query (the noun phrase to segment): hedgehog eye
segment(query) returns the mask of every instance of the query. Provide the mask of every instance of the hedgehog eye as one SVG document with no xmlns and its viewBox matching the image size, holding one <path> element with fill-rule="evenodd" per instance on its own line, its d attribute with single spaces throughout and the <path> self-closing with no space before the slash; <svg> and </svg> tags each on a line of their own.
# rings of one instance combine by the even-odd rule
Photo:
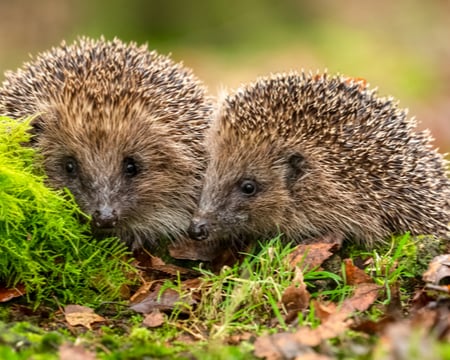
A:
<svg viewBox="0 0 450 360">
<path fill-rule="evenodd" d="M 123 164 L 123 168 L 124 174 L 128 177 L 133 177 L 137 175 L 138 171 L 138 167 L 134 159 L 130 157 L 126 157 L 128 158 L 125 158 Z"/>
<path fill-rule="evenodd" d="M 76 176 L 77 172 L 77 162 L 73 157 L 69 157 L 64 160 L 64 164 L 63 165 L 66 172 L 69 176 L 74 177 Z"/>
<path fill-rule="evenodd" d="M 257 190 L 257 185 L 255 181 L 251 180 L 243 180 L 240 185 L 240 189 L 243 194 L 247 196 L 252 196 L 256 194 Z"/>
</svg>

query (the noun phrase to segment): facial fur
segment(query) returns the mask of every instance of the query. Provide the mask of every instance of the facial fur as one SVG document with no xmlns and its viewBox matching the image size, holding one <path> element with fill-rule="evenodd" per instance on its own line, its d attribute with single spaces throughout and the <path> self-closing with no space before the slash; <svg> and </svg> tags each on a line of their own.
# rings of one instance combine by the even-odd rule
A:
<svg viewBox="0 0 450 360">
<path fill-rule="evenodd" d="M 371 221 L 376 234 L 376 219 L 369 219 L 370 213 L 367 209 L 356 216 L 352 216 L 347 209 L 350 203 L 355 207 L 364 207 L 363 202 L 358 204 L 359 199 L 343 186 L 337 185 L 336 179 L 324 172 L 311 150 L 300 145 L 292 147 L 280 142 L 261 141 L 251 137 L 235 139 L 227 136 L 209 133 L 209 138 L 215 140 L 214 144 L 210 143 L 211 157 L 205 176 L 205 180 L 198 210 L 194 219 L 207 219 L 210 239 L 226 239 L 234 241 L 268 238 L 283 234 L 289 239 L 298 241 L 326 235 L 332 232 L 342 235 L 346 231 L 358 237 L 362 232 L 358 221 Z M 248 195 L 248 183 L 256 189 Z M 335 231 L 338 223 L 341 227 L 339 231 Z"/>
</svg>

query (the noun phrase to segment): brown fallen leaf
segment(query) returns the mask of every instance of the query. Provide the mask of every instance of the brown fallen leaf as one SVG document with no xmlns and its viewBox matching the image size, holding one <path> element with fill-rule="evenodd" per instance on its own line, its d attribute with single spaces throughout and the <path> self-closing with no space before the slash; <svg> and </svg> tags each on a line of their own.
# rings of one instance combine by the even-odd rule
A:
<svg viewBox="0 0 450 360">
<path fill-rule="evenodd" d="M 296 319 L 299 313 L 308 308 L 310 299 L 310 295 L 305 285 L 302 278 L 301 281 L 296 284 L 293 284 L 287 287 L 282 295 L 281 303 L 282 303 L 287 312 L 285 319 L 286 322 L 289 323 Z"/>
<path fill-rule="evenodd" d="M 19 297 L 27 293 L 23 284 L 18 284 L 13 288 L 5 288 L 1 287 L 0 290 L 0 302 L 5 302 L 9 301 L 14 298 Z"/>
<path fill-rule="evenodd" d="M 180 266 L 166 263 L 160 258 L 151 254 L 146 251 L 141 250 L 134 253 L 135 259 L 133 263 L 135 267 L 139 269 L 142 273 L 142 277 L 148 280 L 153 280 L 158 279 L 167 275 L 176 276 L 181 275 L 184 277 L 193 277 L 198 276 L 198 272 L 194 270 Z"/>
<path fill-rule="evenodd" d="M 390 285 L 391 291 L 391 300 L 385 309 L 385 311 L 381 318 L 374 321 L 365 317 L 361 318 L 356 318 L 352 328 L 353 330 L 363 332 L 370 335 L 380 334 L 390 324 L 403 318 L 403 309 L 401 301 L 400 291 L 398 284 Z M 356 304 L 359 308 L 368 307 L 376 300 L 376 296 L 380 287 L 376 288 L 373 283 L 367 285 L 361 284 L 360 291 L 360 295 L 356 294 L 355 302 L 359 301 L 365 296 L 364 304 L 360 303 Z"/>
<path fill-rule="evenodd" d="M 430 263 L 427 270 L 423 275 L 423 279 L 424 281 L 433 285 L 439 285 L 442 283 L 448 284 L 450 281 L 450 254 L 443 254 L 445 255 L 440 255 L 434 258 Z"/>
<path fill-rule="evenodd" d="M 353 261 L 350 259 L 344 259 L 345 269 L 347 284 L 350 285 L 355 285 L 365 283 L 373 283 L 373 279 L 361 269 L 354 265 Z"/>
<path fill-rule="evenodd" d="M 161 288 L 165 281 L 165 279 L 153 280 L 155 281 L 146 282 L 142 285 L 130 299 L 130 301 L 133 305 L 138 304 L 145 300 L 149 298 L 154 298 L 155 292 L 159 292 Z M 197 290 L 200 288 L 203 283 L 203 280 L 199 278 L 190 278 L 181 282 L 181 289 L 184 291 L 189 291 L 192 298 L 194 302 L 200 300 L 200 296 Z"/>
<path fill-rule="evenodd" d="M 315 314 L 321 321 L 322 322 L 326 321 L 331 314 L 335 313 L 337 309 L 336 304 L 332 303 L 333 302 L 324 303 L 315 299 L 314 298 L 311 302 L 311 306 L 315 308 L 314 309 Z"/>
<path fill-rule="evenodd" d="M 188 276 L 190 277 L 199 276 L 199 274 L 197 271 L 172 264 L 165 264 L 163 265 L 153 266 L 150 270 L 155 270 L 173 276 L 184 275 L 184 277 Z"/>
<path fill-rule="evenodd" d="M 251 341 L 252 337 L 253 339 L 255 335 L 253 333 L 249 332 L 244 332 L 242 333 L 230 335 L 226 340 L 226 343 L 229 345 L 239 345 L 241 342 L 246 341 Z"/>
<path fill-rule="evenodd" d="M 212 261 L 218 257 L 224 249 L 223 250 L 223 246 L 218 243 L 211 241 L 207 241 L 203 242 L 186 238 L 179 242 L 174 244 L 169 245 L 169 252 L 171 256 L 177 259 L 195 260 L 206 261 Z"/>
<path fill-rule="evenodd" d="M 133 254 L 133 266 L 134 266 L 139 269 L 143 269 L 150 268 L 154 266 L 159 266 L 167 264 L 160 257 L 152 255 L 152 254 L 145 249 L 140 248 L 140 249 L 134 251 Z"/>
<path fill-rule="evenodd" d="M 374 348 L 374 353 L 372 358 L 381 360 L 402 359 L 439 359 L 444 359 L 444 357 L 440 357 L 434 345 L 434 334 L 427 329 L 421 326 L 412 326 L 411 322 L 408 320 L 398 321 L 391 324 L 387 327 Z"/>
<path fill-rule="evenodd" d="M 96 360 L 96 353 L 89 351 L 80 345 L 75 345 L 67 343 L 63 343 L 59 348 L 59 360 Z"/>
<path fill-rule="evenodd" d="M 137 303 L 139 302 L 147 296 L 149 292 L 158 286 L 160 287 L 163 284 L 164 280 L 161 280 L 157 279 L 159 280 L 148 281 L 144 281 L 144 282 L 136 291 L 130 298 L 130 302 L 133 303 Z"/>
<path fill-rule="evenodd" d="M 448 303 L 444 302 L 436 302 L 434 308 L 423 308 L 415 312 L 414 312 L 413 316 L 409 319 L 412 327 L 416 327 L 421 329 L 425 331 L 429 334 L 433 334 L 440 340 L 450 342 L 450 311 Z"/>
<path fill-rule="evenodd" d="M 313 352 L 315 353 L 309 353 L 297 356 L 295 359 L 296 360 L 332 360 L 334 359 L 325 355 L 320 354 Z"/>
<path fill-rule="evenodd" d="M 211 270 L 215 272 L 220 270 L 225 265 L 231 266 L 239 261 L 243 257 L 245 253 L 250 253 L 249 248 L 253 245 L 249 244 L 237 247 L 233 246 L 227 246 L 223 244 L 218 244 L 213 240 L 204 242 L 188 239 L 175 244 L 169 245 L 168 249 L 171 256 L 176 259 L 202 261 L 208 262 Z"/>
<path fill-rule="evenodd" d="M 148 314 L 156 310 L 161 311 L 169 311 L 175 308 L 176 304 L 183 303 L 189 306 L 193 305 L 196 302 L 190 297 L 180 298 L 179 294 L 176 290 L 172 289 L 166 289 L 160 294 L 161 286 L 157 286 L 154 290 L 149 293 L 144 299 L 137 303 L 132 304 L 129 308 L 139 313 Z M 183 313 L 183 309 L 182 307 L 180 309 Z"/>
<path fill-rule="evenodd" d="M 379 334 L 390 324 L 399 320 L 391 316 L 383 316 L 380 320 L 374 321 L 369 319 L 365 319 L 362 321 L 358 321 L 354 323 L 351 327 L 352 330 L 365 333 L 371 335 L 375 335 Z"/>
<path fill-rule="evenodd" d="M 74 326 L 81 325 L 91 330 L 91 325 L 94 323 L 107 321 L 102 316 L 95 314 L 94 310 L 90 308 L 84 306 L 78 305 L 67 305 L 64 309 L 65 319 L 69 325 Z"/>
<path fill-rule="evenodd" d="M 294 251 L 290 254 L 289 259 L 289 263 L 293 268 L 299 264 L 304 269 L 311 269 L 319 267 L 324 261 L 333 255 L 332 251 L 336 251 L 340 246 L 340 244 L 336 238 L 335 241 L 327 242 L 317 242 L 309 244 L 303 244 L 297 245 Z"/>
<path fill-rule="evenodd" d="M 156 256 L 150 255 L 151 263 L 151 267 L 162 266 L 166 265 L 166 264 L 161 258 Z"/>
<path fill-rule="evenodd" d="M 337 337 L 346 331 L 354 322 L 349 318 L 355 310 L 364 311 L 376 300 L 380 287 L 375 284 L 359 284 L 355 289 L 353 296 L 343 302 L 342 306 L 334 308 L 334 313 L 331 306 L 327 309 L 332 311 L 326 316 L 324 321 L 316 328 L 302 327 L 294 333 L 281 333 L 258 338 L 255 343 L 255 355 L 261 357 L 268 359 L 286 359 L 291 358 L 300 359 L 304 356 L 312 352 L 311 347 L 320 345 L 323 341 Z"/>
<path fill-rule="evenodd" d="M 311 348 L 297 341 L 295 334 L 285 332 L 276 334 L 262 336 L 257 339 L 254 344 L 254 354 L 255 356 L 269 360 L 275 360 L 294 359 L 298 356 L 313 352 Z"/>
<path fill-rule="evenodd" d="M 186 332 L 181 332 L 183 333 L 179 333 L 179 335 L 172 340 L 181 343 L 182 343 L 185 345 L 191 345 L 196 344 L 199 340 L 203 340 L 205 339 L 200 339 L 192 334 L 190 334 Z"/>
<path fill-rule="evenodd" d="M 363 311 L 367 310 L 376 300 L 378 296 L 381 286 L 371 283 L 363 283 L 356 286 L 353 296 L 350 298 L 345 300 L 342 305 L 342 309 L 351 312 L 355 311 L 353 310 Z"/>
<path fill-rule="evenodd" d="M 147 327 L 152 328 L 158 327 L 164 324 L 165 320 L 165 315 L 159 311 L 158 310 L 154 310 L 154 311 L 146 315 L 142 323 L 143 325 Z"/>
<path fill-rule="evenodd" d="M 295 337 L 298 342 L 304 345 L 311 346 L 315 346 L 319 345 L 322 341 L 330 339 L 338 336 L 347 330 L 352 323 L 352 322 L 348 317 L 350 316 L 351 312 L 342 308 L 341 310 L 329 316 L 326 321 L 314 329 L 306 327 L 302 327 L 295 333 Z"/>
</svg>

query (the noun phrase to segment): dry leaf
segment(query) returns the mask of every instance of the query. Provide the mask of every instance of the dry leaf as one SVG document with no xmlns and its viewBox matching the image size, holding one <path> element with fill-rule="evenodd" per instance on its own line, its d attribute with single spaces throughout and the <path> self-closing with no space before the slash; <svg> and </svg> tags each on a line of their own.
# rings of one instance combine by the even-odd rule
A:
<svg viewBox="0 0 450 360">
<path fill-rule="evenodd" d="M 446 341 L 450 341 L 450 311 L 448 303 L 445 300 L 440 302 L 436 302 L 434 308 L 423 308 L 416 311 L 414 313 L 410 320 L 412 327 L 420 328 L 429 334 L 433 334 L 441 340 Z"/>
<path fill-rule="evenodd" d="M 312 352 L 310 348 L 298 342 L 294 334 L 285 332 L 272 335 L 262 336 L 257 339 L 254 345 L 254 354 L 258 357 L 264 358 L 268 360 L 276 360 L 293 359 L 297 356 Z"/>
<path fill-rule="evenodd" d="M 355 285 L 365 283 L 372 283 L 373 279 L 361 269 L 357 267 L 354 265 L 352 260 L 350 259 L 345 259 L 344 261 L 347 284 L 351 285 Z"/>
<path fill-rule="evenodd" d="M 199 339 L 198 337 L 197 337 L 192 334 L 187 333 L 183 332 L 185 333 L 179 333 L 179 335 L 174 338 L 174 341 L 181 343 L 185 344 L 183 345 L 191 344 L 195 344 Z M 201 339 L 201 340 L 205 340 L 203 339 Z"/>
<path fill-rule="evenodd" d="M 136 267 L 141 268 L 150 268 L 154 266 L 160 266 L 165 265 L 165 262 L 159 257 L 155 256 L 150 253 L 145 249 L 139 249 L 133 252 L 133 254 L 134 262 L 133 262 Z"/>
<path fill-rule="evenodd" d="M 156 256 L 150 255 L 151 261 L 151 267 L 163 266 L 167 264 L 161 259 L 162 258 Z"/>
<path fill-rule="evenodd" d="M 346 309 L 342 309 L 332 314 L 320 325 L 314 329 L 307 327 L 302 327 L 294 333 L 281 333 L 273 335 L 260 337 L 255 343 L 255 355 L 269 359 L 279 359 L 292 358 L 309 353 L 311 347 L 319 345 L 322 341 L 336 337 L 345 331 L 352 324 L 348 318 L 352 311 Z"/>
<path fill-rule="evenodd" d="M 107 321 L 102 316 L 95 314 L 93 309 L 84 306 L 78 305 L 67 305 L 64 309 L 65 318 L 68 324 L 74 326 L 81 325 L 91 330 L 91 324 L 98 322 L 102 322 Z"/>
<path fill-rule="evenodd" d="M 243 253 L 248 253 L 245 246 L 241 247 L 227 247 L 212 240 L 208 241 L 182 240 L 182 242 L 171 245 L 169 245 L 169 252 L 172 257 L 176 259 L 191 260 L 197 260 L 209 262 L 213 271 L 218 271 L 225 265 L 231 266 L 238 262 L 240 258 L 244 256 Z"/>
<path fill-rule="evenodd" d="M 311 306 L 313 306 L 316 317 L 320 319 L 321 321 L 322 322 L 326 321 L 331 314 L 335 313 L 337 309 L 336 304 L 330 302 L 326 304 L 319 301 L 315 299 L 314 298 L 311 302 Z"/>
<path fill-rule="evenodd" d="M 62 344 L 59 348 L 59 360 L 96 360 L 96 354 L 92 352 L 87 350 L 80 345 L 74 345 L 66 343 Z"/>
<path fill-rule="evenodd" d="M 295 334 L 297 341 L 305 345 L 310 346 L 317 346 L 324 340 L 330 339 L 336 337 L 344 332 L 348 329 L 351 324 L 351 322 L 348 318 L 351 312 L 341 309 L 340 311 L 329 316 L 328 319 L 316 328 L 315 329 L 311 329 L 307 327 L 300 328 Z"/>
<path fill-rule="evenodd" d="M 303 268 L 311 269 L 319 267 L 324 261 L 334 254 L 330 250 L 335 250 L 339 247 L 335 241 L 330 243 L 323 243 L 301 244 L 296 247 L 294 251 L 290 254 L 289 258 L 289 262 L 292 268 L 299 264 Z"/>
<path fill-rule="evenodd" d="M 297 286 L 293 285 L 288 286 L 283 293 L 281 301 L 285 308 L 287 312 L 285 319 L 286 322 L 289 323 L 296 319 L 298 315 L 298 313 L 308 308 L 309 305 L 310 295 L 306 288 L 306 285 L 303 283 Z"/>
<path fill-rule="evenodd" d="M 355 289 L 353 296 L 350 298 L 345 300 L 341 308 L 347 310 L 350 312 L 355 311 L 353 310 L 363 311 L 367 310 L 376 300 L 381 286 L 371 283 L 366 283 L 364 284 L 359 284 Z"/>
<path fill-rule="evenodd" d="M 437 355 L 434 344 L 434 334 L 422 327 L 413 327 L 409 320 L 394 322 L 388 326 L 377 344 L 374 348 L 374 354 L 373 358 L 378 359 L 410 359 L 412 354 L 414 359 L 438 359 L 439 357 L 434 356 L 431 354 Z"/>
<path fill-rule="evenodd" d="M 229 336 L 226 341 L 228 345 L 238 345 L 243 341 L 251 341 L 251 339 L 255 336 L 253 333 L 247 332 L 242 332 L 244 333 L 234 334 Z"/>
<path fill-rule="evenodd" d="M 173 276 L 183 275 L 183 277 L 191 277 L 198 276 L 198 272 L 194 270 L 180 266 L 165 263 L 162 259 L 151 254 L 145 251 L 139 251 L 135 253 L 135 257 L 134 266 L 141 270 L 143 279 L 147 274 L 147 279 L 153 280 L 159 278 L 163 277 L 167 274 Z"/>
<path fill-rule="evenodd" d="M 165 319 L 165 315 L 158 310 L 156 310 L 146 315 L 142 323 L 143 325 L 147 327 L 152 328 L 158 327 L 164 324 Z"/>
<path fill-rule="evenodd" d="M 130 302 L 135 303 L 137 303 L 141 301 L 141 299 L 144 299 L 151 290 L 157 286 L 161 286 L 162 285 L 164 281 L 162 280 L 153 280 L 155 281 L 144 282 L 135 293 L 134 293 L 132 297 L 131 295 Z"/>
<path fill-rule="evenodd" d="M 192 276 L 196 276 L 200 275 L 196 271 L 175 265 L 171 264 L 164 264 L 166 265 L 154 266 L 150 269 L 152 269 L 165 273 L 169 275 L 178 276 L 178 274 L 183 275 Z"/>
<path fill-rule="evenodd" d="M 431 261 L 427 270 L 423 275 L 423 280 L 428 283 L 435 285 L 439 285 L 444 279 L 450 280 L 450 254 L 445 254 L 436 257 Z"/>
<path fill-rule="evenodd" d="M 181 302 L 189 306 L 193 305 L 196 302 L 191 298 L 180 298 L 179 294 L 176 290 L 172 289 L 167 289 L 160 295 L 160 286 L 157 286 L 156 289 L 151 292 L 141 301 L 130 306 L 130 309 L 143 314 L 148 314 L 156 310 L 161 311 L 168 311 L 173 310 L 176 304 Z"/>
<path fill-rule="evenodd" d="M 390 324 L 398 320 L 391 316 L 386 316 L 376 321 L 365 319 L 362 321 L 358 321 L 358 323 L 351 326 L 351 329 L 356 331 L 365 333 L 370 335 L 374 335 L 378 334 L 383 331 Z"/>
<path fill-rule="evenodd" d="M 334 359 L 327 356 L 319 354 L 314 352 L 313 354 L 313 352 L 302 355 L 296 356 L 294 360 L 332 360 Z"/>
<path fill-rule="evenodd" d="M 13 288 L 0 288 L 0 302 L 5 302 L 9 301 L 14 298 L 19 297 L 25 294 L 26 292 L 25 288 L 23 284 L 18 284 Z"/>
<path fill-rule="evenodd" d="M 189 239 L 184 239 L 184 240 L 175 244 L 169 245 L 169 252 L 171 256 L 177 259 L 195 260 L 206 261 L 213 261 L 220 254 L 222 249 L 218 245 L 211 241 L 205 241 L 205 242 Z"/>
<path fill-rule="evenodd" d="M 375 284 L 360 284 L 355 290 L 354 296 L 344 301 L 341 307 L 333 311 L 331 306 L 328 307 L 330 312 L 325 318 L 321 325 L 314 329 L 303 327 L 294 333 L 284 333 L 258 338 L 255 344 L 255 355 L 269 359 L 275 359 L 296 358 L 305 353 L 305 349 L 319 345 L 325 340 L 334 338 L 342 334 L 352 325 L 352 320 L 349 318 L 355 310 L 364 311 L 376 300 L 380 287 Z"/>
</svg>

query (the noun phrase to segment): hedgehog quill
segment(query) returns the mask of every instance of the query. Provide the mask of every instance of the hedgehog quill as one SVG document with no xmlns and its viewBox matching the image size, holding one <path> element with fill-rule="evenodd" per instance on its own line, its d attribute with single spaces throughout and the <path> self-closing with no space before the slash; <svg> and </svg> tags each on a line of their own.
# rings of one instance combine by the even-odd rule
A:
<svg viewBox="0 0 450 360">
<path fill-rule="evenodd" d="M 68 187 L 83 211 L 92 216 L 93 231 L 99 236 L 117 236 L 134 248 L 139 248 L 146 242 L 156 245 L 161 237 L 175 240 L 185 233 L 196 204 L 200 190 L 200 175 L 204 169 L 203 135 L 212 105 L 205 88 L 189 69 L 165 56 L 133 43 L 126 44 L 117 39 L 110 41 L 81 38 L 70 45 L 64 43 L 36 57 L 15 72 L 7 72 L 0 91 L 0 113 L 18 119 L 30 116 L 36 116 L 32 122 L 32 144 L 41 150 L 49 184 L 56 188 Z"/>
<path fill-rule="evenodd" d="M 196 240 L 221 241 L 239 241 L 243 239 L 262 239 L 282 233 L 285 239 L 298 242 L 335 235 L 369 247 L 395 233 L 430 234 L 448 239 L 450 215 L 450 184 L 444 158 L 431 145 L 431 138 L 428 132 L 417 131 L 415 122 L 390 98 L 381 98 L 363 82 L 340 76 L 318 75 L 303 73 L 288 73 L 264 77 L 229 94 L 221 101 L 206 136 L 210 160 L 206 172 L 199 206 L 189 228 L 190 236 Z"/>
</svg>

